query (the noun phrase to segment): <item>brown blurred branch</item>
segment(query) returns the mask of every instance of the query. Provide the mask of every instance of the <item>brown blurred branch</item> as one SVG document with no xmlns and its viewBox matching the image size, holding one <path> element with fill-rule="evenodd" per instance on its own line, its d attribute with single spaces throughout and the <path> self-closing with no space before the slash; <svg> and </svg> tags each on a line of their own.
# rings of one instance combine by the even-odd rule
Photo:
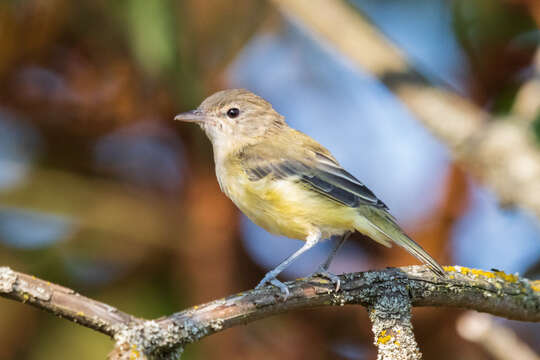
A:
<svg viewBox="0 0 540 360">
<path fill-rule="evenodd" d="M 533 349 L 528 346 L 527 343 L 520 339 L 514 331 L 500 322 L 490 315 L 467 311 L 458 318 L 456 326 L 457 333 L 463 338 L 479 345 L 496 360 L 511 360 L 515 359 L 526 360 L 539 360 L 539 358 Z"/>
<path fill-rule="evenodd" d="M 516 97 L 512 109 L 513 114 L 517 117 L 525 128 L 531 124 L 540 113 L 540 46 L 536 51 L 533 64 L 533 74 L 529 80 L 522 84 L 516 95 Z"/>
<path fill-rule="evenodd" d="M 334 47 L 349 59 L 352 63 L 376 76 L 399 97 L 428 129 L 448 145 L 455 158 L 464 165 L 475 175 L 497 192 L 501 202 L 508 205 L 517 205 L 530 210 L 540 218 L 540 150 L 535 145 L 526 129 L 517 122 L 503 121 L 490 121 L 490 115 L 466 99 L 450 91 L 435 87 L 425 78 L 410 66 L 405 56 L 392 44 L 356 9 L 341 0 L 272 0 L 285 15 L 306 27 L 314 34 L 316 39 Z"/>
<path fill-rule="evenodd" d="M 141 189 L 133 190 L 114 182 L 90 178 L 59 170 L 53 170 L 41 167 L 35 167 L 28 175 L 27 179 L 16 186 L 7 190 L 0 191 L 0 202 L 3 207 L 10 207 L 21 210 L 44 212 L 69 219 L 77 229 L 86 229 L 96 232 L 103 232 L 109 236 L 118 236 L 143 245 L 152 245 L 148 239 L 165 239 L 168 219 L 167 214 L 181 211 L 177 204 L 172 201 L 168 203 Z M 162 241 L 158 246 L 165 247 L 169 246 L 166 241 Z"/>
<path fill-rule="evenodd" d="M 489 272 L 458 267 L 447 267 L 448 278 L 439 279 L 421 265 L 401 268 L 341 275 L 342 286 L 338 293 L 333 292 L 333 284 L 323 279 L 302 279 L 289 282 L 290 297 L 283 303 L 278 289 L 270 288 L 249 291 L 205 304 L 199 305 L 175 314 L 155 320 L 144 320 L 122 312 L 108 305 L 82 296 L 71 290 L 4 267 L 0 268 L 0 296 L 31 305 L 113 337 L 118 344 L 111 355 L 111 359 L 144 358 L 145 354 L 163 359 L 176 359 L 184 345 L 231 327 L 292 310 L 336 305 L 357 304 L 368 307 L 372 321 L 376 344 L 382 357 L 406 351 L 413 358 L 420 358 L 410 323 L 410 306 L 432 306 L 461 307 L 489 313 L 511 319 L 540 322 L 540 283 L 499 272 Z"/>
</svg>

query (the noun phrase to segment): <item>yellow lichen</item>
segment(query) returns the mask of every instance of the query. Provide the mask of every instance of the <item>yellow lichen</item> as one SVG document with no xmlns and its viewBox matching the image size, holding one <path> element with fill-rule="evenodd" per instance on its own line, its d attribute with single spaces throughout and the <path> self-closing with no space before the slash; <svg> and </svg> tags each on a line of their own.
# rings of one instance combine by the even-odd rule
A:
<svg viewBox="0 0 540 360">
<path fill-rule="evenodd" d="M 30 296 L 26 293 L 24 293 L 23 296 L 23 301 L 25 302 L 29 300 L 30 298 Z"/>
<path fill-rule="evenodd" d="M 80 311 L 75 314 L 80 317 L 81 317 L 85 315 L 84 312 Z"/>
<path fill-rule="evenodd" d="M 390 341 L 392 337 L 389 335 L 385 335 L 387 336 L 380 336 L 377 341 L 380 344 L 385 344 Z"/>
<path fill-rule="evenodd" d="M 330 280 L 322 278 L 318 278 L 317 280 L 319 283 L 326 284 L 330 283 Z"/>
<path fill-rule="evenodd" d="M 532 285 L 530 285 L 532 290 L 536 292 L 540 292 L 540 280 L 534 280 L 536 281 L 531 281 L 530 284 Z"/>
<path fill-rule="evenodd" d="M 135 360 L 140 359 L 140 353 L 137 349 L 135 345 L 132 345 L 132 348 L 129 356 L 130 360 Z"/>
<path fill-rule="evenodd" d="M 395 340 L 397 341 L 394 341 L 394 343 L 396 346 L 400 346 L 400 345 L 399 341 Z"/>
<path fill-rule="evenodd" d="M 377 340 L 377 343 L 381 344 L 385 344 L 391 340 L 392 336 L 387 334 L 386 330 L 382 330 Z"/>
<path fill-rule="evenodd" d="M 499 277 L 508 282 L 514 283 L 518 281 L 518 277 L 515 275 L 511 274 L 507 274 L 502 271 L 495 271 L 495 274 Z"/>
<path fill-rule="evenodd" d="M 498 278 L 504 280 L 504 281 L 513 283 L 517 282 L 519 278 L 515 275 L 511 274 L 507 274 L 502 271 L 497 271 L 491 272 L 478 269 L 473 269 L 465 267 L 459 266 L 445 266 L 444 268 L 447 272 L 451 272 L 460 273 L 464 275 L 470 275 L 481 276 L 486 278 L 493 279 Z M 450 278 L 454 278 L 451 275 Z"/>
<path fill-rule="evenodd" d="M 482 270 L 474 269 L 470 269 L 471 274 L 479 276 L 483 276 L 487 278 L 491 278 L 491 279 L 495 278 L 495 274 L 494 273 Z"/>
</svg>

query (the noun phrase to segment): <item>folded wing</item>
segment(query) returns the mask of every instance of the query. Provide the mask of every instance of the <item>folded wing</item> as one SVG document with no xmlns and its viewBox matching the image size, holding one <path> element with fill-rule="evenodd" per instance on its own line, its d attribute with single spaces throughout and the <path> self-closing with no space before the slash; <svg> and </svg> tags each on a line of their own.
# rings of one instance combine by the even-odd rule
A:
<svg viewBox="0 0 540 360">
<path fill-rule="evenodd" d="M 287 178 L 303 183 L 306 187 L 346 206 L 355 208 L 365 204 L 380 208 L 387 209 L 386 205 L 379 199 L 361 182 L 345 170 L 332 158 L 324 153 L 315 151 L 301 152 L 303 159 L 296 156 L 286 156 L 280 157 L 264 156 L 265 152 L 253 151 L 258 149 L 248 149 L 240 156 L 243 168 L 247 173 L 250 180 L 257 181 L 268 176 L 277 179 L 283 179 Z"/>
</svg>

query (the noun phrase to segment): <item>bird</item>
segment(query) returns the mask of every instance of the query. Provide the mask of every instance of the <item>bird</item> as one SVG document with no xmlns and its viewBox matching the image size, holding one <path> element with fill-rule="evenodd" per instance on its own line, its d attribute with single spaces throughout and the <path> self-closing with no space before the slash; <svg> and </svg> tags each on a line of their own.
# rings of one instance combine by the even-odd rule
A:
<svg viewBox="0 0 540 360">
<path fill-rule="evenodd" d="M 216 176 L 221 189 L 249 219 L 271 233 L 305 241 L 304 245 L 266 274 L 255 288 L 259 289 L 269 284 L 279 288 L 286 299 L 289 294 L 288 287 L 276 277 L 302 254 L 324 239 L 336 237 L 337 241 L 326 260 L 313 275 L 319 275 L 327 278 L 335 284 L 335 291 L 339 291 L 340 281 L 338 276 L 328 271 L 331 262 L 347 238 L 354 232 L 358 232 L 387 247 L 397 244 L 420 260 L 439 277 L 445 277 L 443 268 L 418 244 L 403 231 L 385 204 L 364 184 L 341 166 L 329 151 L 309 136 L 290 127 L 272 105 L 261 97 L 245 89 L 228 89 L 219 91 L 208 97 L 194 110 L 175 115 L 174 120 L 197 123 L 206 134 L 212 144 Z"/>
</svg>

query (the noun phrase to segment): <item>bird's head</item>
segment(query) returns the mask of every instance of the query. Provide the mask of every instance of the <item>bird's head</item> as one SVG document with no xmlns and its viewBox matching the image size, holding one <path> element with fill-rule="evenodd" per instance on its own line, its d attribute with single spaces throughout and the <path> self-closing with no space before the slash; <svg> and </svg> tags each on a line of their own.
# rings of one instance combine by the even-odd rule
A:
<svg viewBox="0 0 540 360">
<path fill-rule="evenodd" d="M 242 145 L 248 144 L 282 127 L 285 123 L 283 117 L 272 108 L 271 104 L 260 97 L 244 89 L 228 89 L 216 93 L 205 99 L 197 109 L 174 116 L 175 120 L 198 123 L 205 132 L 215 147 L 217 146 Z"/>
</svg>

